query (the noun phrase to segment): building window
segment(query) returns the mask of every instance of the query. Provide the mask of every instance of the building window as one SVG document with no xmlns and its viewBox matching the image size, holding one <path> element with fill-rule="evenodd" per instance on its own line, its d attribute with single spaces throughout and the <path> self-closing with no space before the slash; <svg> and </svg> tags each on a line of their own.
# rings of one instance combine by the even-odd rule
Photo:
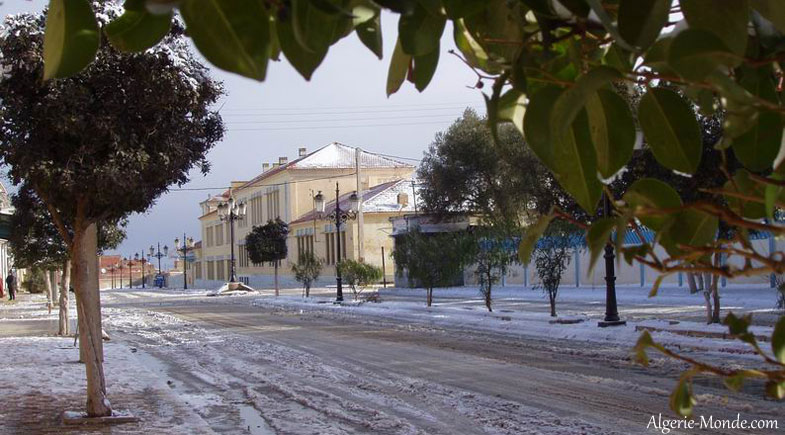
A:
<svg viewBox="0 0 785 435">
<path fill-rule="evenodd" d="M 215 262 L 213 261 L 207 261 L 207 279 L 210 280 L 215 280 Z"/>
<path fill-rule="evenodd" d="M 305 254 L 309 253 L 313 254 L 314 250 L 314 235 L 302 235 L 296 237 L 297 243 L 297 258 L 299 263 Z"/>
<path fill-rule="evenodd" d="M 201 280 L 202 278 L 202 265 L 200 261 L 197 261 L 193 263 L 194 277 L 195 280 Z"/>
<path fill-rule="evenodd" d="M 210 226 L 206 228 L 206 246 L 211 248 L 214 244 L 214 233 L 213 228 L 214 227 Z"/>
<path fill-rule="evenodd" d="M 224 237 L 223 224 L 219 224 L 214 227 L 215 237 L 215 244 L 216 246 L 220 246 L 224 244 Z"/>
<path fill-rule="evenodd" d="M 267 210 L 267 220 L 273 220 L 280 217 L 279 198 L 279 192 L 277 189 L 266 194 Z"/>
<path fill-rule="evenodd" d="M 336 246 L 336 232 L 326 233 L 326 260 L 328 265 L 334 265 L 336 262 L 336 252 L 335 254 Z M 346 232 L 342 231 L 340 234 L 341 252 L 341 259 L 347 259 Z"/>
</svg>

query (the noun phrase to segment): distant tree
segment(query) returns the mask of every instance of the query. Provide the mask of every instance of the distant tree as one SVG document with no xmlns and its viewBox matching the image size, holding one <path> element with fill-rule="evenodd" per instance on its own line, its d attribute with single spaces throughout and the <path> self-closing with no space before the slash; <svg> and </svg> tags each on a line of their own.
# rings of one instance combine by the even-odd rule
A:
<svg viewBox="0 0 785 435">
<path fill-rule="evenodd" d="M 44 293 L 47 289 L 47 283 L 46 270 L 36 265 L 30 267 L 21 286 L 23 289 L 30 293 Z"/>
<path fill-rule="evenodd" d="M 481 293 L 488 311 L 492 311 L 492 287 L 506 275 L 509 266 L 517 262 L 517 247 L 513 243 L 513 234 L 519 234 L 511 229 L 504 229 L 498 225 L 479 227 L 473 231 L 477 246 L 475 259 L 476 267 L 475 273 L 478 278 Z"/>
<path fill-rule="evenodd" d="M 288 225 L 279 218 L 273 220 L 269 220 L 268 223 L 262 226 L 254 226 L 250 233 L 246 237 L 246 247 L 249 259 L 254 263 L 272 262 L 274 264 L 275 288 L 275 295 L 279 296 L 279 291 L 278 270 L 280 261 L 286 258 L 288 253 L 287 243 L 286 243 L 289 231 Z"/>
<path fill-rule="evenodd" d="M 548 212 L 554 206 L 558 206 L 578 219 L 587 221 L 588 217 L 559 185 L 548 170 L 526 144 L 522 136 L 511 124 L 498 125 L 498 140 L 494 140 L 486 119 L 468 109 L 446 131 L 438 133 L 425 155 L 417 173 L 422 184 L 417 197 L 427 212 L 443 217 L 459 213 L 472 213 L 483 217 L 485 222 L 502 223 L 507 226 L 525 224 L 526 220 Z"/>
<path fill-rule="evenodd" d="M 578 234 L 575 230 L 562 222 L 557 221 L 551 223 L 544 236 L 538 242 L 533 254 L 536 270 L 541 282 L 534 288 L 539 288 L 547 295 L 550 306 L 550 315 L 556 318 L 556 300 L 561 279 L 564 272 L 569 264 L 574 247 L 574 239 Z"/>
<path fill-rule="evenodd" d="M 339 267 L 343 281 L 352 289 L 354 301 L 356 300 L 365 288 L 382 279 L 382 272 L 381 268 L 366 263 L 362 263 L 351 259 L 346 259 L 339 262 Z"/>
<path fill-rule="evenodd" d="M 415 228 L 397 238 L 393 254 L 399 276 L 403 276 L 404 271 L 407 275 L 410 283 L 417 283 L 426 289 L 426 302 L 428 307 L 432 306 L 434 288 L 453 285 L 460 276 L 467 264 L 473 261 L 476 244 L 473 239 L 463 232 L 435 233 L 431 234 L 419 232 L 419 228 Z"/>
<path fill-rule="evenodd" d="M 292 265 L 292 271 L 295 275 L 295 279 L 303 285 L 305 297 L 310 297 L 310 290 L 314 282 L 317 280 L 321 273 L 323 265 L 320 259 L 318 259 L 312 252 L 307 252 L 299 258 L 298 262 Z"/>
<path fill-rule="evenodd" d="M 175 22 L 158 47 L 135 54 L 122 53 L 108 44 L 104 31 L 106 21 L 117 17 L 116 8 L 108 2 L 94 2 L 92 6 L 99 16 L 99 22 L 79 30 L 80 45 L 94 40 L 99 46 L 96 60 L 89 68 L 68 78 L 44 81 L 44 41 L 45 13 L 6 16 L 0 44 L 4 67 L 0 88 L 0 159 L 10 167 L 9 175 L 14 185 L 26 181 L 46 207 L 68 249 L 77 299 L 80 341 L 86 347 L 87 413 L 90 417 L 111 415 L 112 409 L 106 394 L 101 333 L 101 317 L 98 284 L 98 223 L 118 220 L 133 212 L 144 212 L 169 186 L 187 183 L 189 171 L 195 166 L 208 170 L 205 154 L 224 134 L 220 115 L 210 109 L 222 92 L 220 85 L 209 77 L 207 70 L 190 52 L 181 26 Z M 67 2 L 78 11 L 81 3 Z M 50 16 L 56 22 L 63 14 Z"/>
</svg>

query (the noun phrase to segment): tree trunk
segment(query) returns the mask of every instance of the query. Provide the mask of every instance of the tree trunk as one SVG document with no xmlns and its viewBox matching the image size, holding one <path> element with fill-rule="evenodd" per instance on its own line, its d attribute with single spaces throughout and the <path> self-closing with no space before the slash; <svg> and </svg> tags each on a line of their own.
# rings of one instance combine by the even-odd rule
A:
<svg viewBox="0 0 785 435">
<path fill-rule="evenodd" d="M 70 262 L 71 261 L 65 260 L 63 265 L 63 269 L 61 279 L 61 283 L 59 298 L 59 335 L 64 336 L 70 335 L 69 310 L 69 296 Z"/>
<path fill-rule="evenodd" d="M 85 362 L 87 382 L 87 414 L 91 417 L 108 416 L 112 414 L 111 404 L 106 396 L 106 387 L 103 366 L 103 351 L 101 317 L 100 296 L 98 285 L 97 228 L 95 223 L 90 224 L 82 229 L 77 221 L 71 249 L 71 256 L 73 260 L 73 276 L 77 298 L 77 307 L 79 311 L 79 338 L 85 349 Z"/>
<path fill-rule="evenodd" d="M 58 304 L 59 298 L 59 288 L 57 284 L 57 273 L 56 269 L 54 269 L 49 271 L 50 277 L 51 275 L 52 285 L 52 296 L 53 304 Z"/>
<path fill-rule="evenodd" d="M 53 285 L 51 275 L 48 270 L 44 270 L 46 286 L 47 298 L 47 308 L 50 315 L 54 303 L 53 294 Z"/>
<path fill-rule="evenodd" d="M 485 304 L 489 312 L 492 312 L 492 308 L 491 304 L 492 298 L 491 292 L 492 288 L 492 283 L 491 279 L 492 279 L 490 268 L 489 269 L 486 275 L 487 281 L 487 286 L 485 294 Z"/>
<path fill-rule="evenodd" d="M 549 294 L 550 310 L 550 316 L 553 317 L 557 317 L 557 315 L 555 305 L 555 295 Z"/>
<path fill-rule="evenodd" d="M 711 288 L 714 305 L 712 315 L 712 323 L 720 323 L 720 307 L 719 284 L 719 275 L 713 275 L 712 277 Z M 714 263 L 715 267 L 719 267 L 722 265 L 722 261 L 721 254 L 716 253 L 714 257 Z"/>
<path fill-rule="evenodd" d="M 310 286 L 305 286 L 305 296 L 307 299 L 310 295 Z"/>
<path fill-rule="evenodd" d="M 428 288 L 426 289 L 427 307 L 431 307 L 432 303 L 432 288 Z"/>
<path fill-rule="evenodd" d="M 274 263 L 274 274 L 275 296 L 278 297 L 279 295 L 279 290 L 278 269 L 278 261 L 277 259 Z"/>
<path fill-rule="evenodd" d="M 698 291 L 697 285 L 696 283 L 695 274 L 691 273 L 686 274 L 688 286 L 691 294 L 697 293 Z"/>
<path fill-rule="evenodd" d="M 711 324 L 712 322 L 712 304 L 710 296 L 711 291 L 707 289 L 703 291 L 703 294 L 705 301 L 706 308 L 707 324 Z"/>
</svg>

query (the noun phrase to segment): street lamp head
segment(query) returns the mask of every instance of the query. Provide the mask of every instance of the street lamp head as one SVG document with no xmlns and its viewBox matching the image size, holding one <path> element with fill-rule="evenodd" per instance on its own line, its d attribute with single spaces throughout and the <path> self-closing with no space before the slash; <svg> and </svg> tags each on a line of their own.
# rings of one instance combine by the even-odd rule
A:
<svg viewBox="0 0 785 435">
<path fill-rule="evenodd" d="M 137 260 L 139 260 L 139 253 L 135 253 L 134 255 L 134 259 Z"/>
<path fill-rule="evenodd" d="M 193 237 L 188 237 L 187 242 L 187 247 L 189 248 L 193 247 L 194 241 Z"/>
<path fill-rule="evenodd" d="M 353 212 L 357 212 L 359 208 L 359 199 L 356 193 L 356 192 L 350 195 L 349 199 L 350 211 Z"/>
<path fill-rule="evenodd" d="M 239 204 L 238 209 L 238 215 L 241 219 L 242 218 L 246 215 L 246 204 L 247 203 L 243 202 Z"/>
<path fill-rule="evenodd" d="M 317 194 L 314 198 L 314 203 L 315 211 L 318 213 L 324 213 L 325 207 L 325 203 L 323 194 L 319 190 Z"/>
<path fill-rule="evenodd" d="M 167 256 L 168 254 L 168 246 L 165 245 L 163 251 L 164 256 Z"/>
<path fill-rule="evenodd" d="M 180 244 L 180 239 L 175 237 L 174 242 L 175 249 L 179 248 Z"/>
<path fill-rule="evenodd" d="M 153 256 L 155 254 L 155 250 L 153 246 L 151 245 L 149 249 L 149 256 Z"/>
</svg>

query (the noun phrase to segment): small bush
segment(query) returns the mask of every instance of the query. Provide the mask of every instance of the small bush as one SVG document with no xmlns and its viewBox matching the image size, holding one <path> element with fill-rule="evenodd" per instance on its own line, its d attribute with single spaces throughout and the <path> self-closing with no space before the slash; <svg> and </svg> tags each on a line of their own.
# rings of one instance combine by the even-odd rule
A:
<svg viewBox="0 0 785 435">
<path fill-rule="evenodd" d="M 36 267 L 32 267 L 29 271 L 24 280 L 21 286 L 24 290 L 30 293 L 42 293 L 46 292 L 46 280 L 45 271 Z"/>
<path fill-rule="evenodd" d="M 312 253 L 308 252 L 301 256 L 298 263 L 292 266 L 292 271 L 295 275 L 295 279 L 303 285 L 304 289 L 305 297 L 310 297 L 310 288 L 320 275 L 323 266 L 321 261 Z"/>
<path fill-rule="evenodd" d="M 343 281 L 351 287 L 355 301 L 361 292 L 368 286 L 382 279 L 382 272 L 381 268 L 372 265 L 351 260 L 342 260 L 339 266 Z"/>
</svg>

